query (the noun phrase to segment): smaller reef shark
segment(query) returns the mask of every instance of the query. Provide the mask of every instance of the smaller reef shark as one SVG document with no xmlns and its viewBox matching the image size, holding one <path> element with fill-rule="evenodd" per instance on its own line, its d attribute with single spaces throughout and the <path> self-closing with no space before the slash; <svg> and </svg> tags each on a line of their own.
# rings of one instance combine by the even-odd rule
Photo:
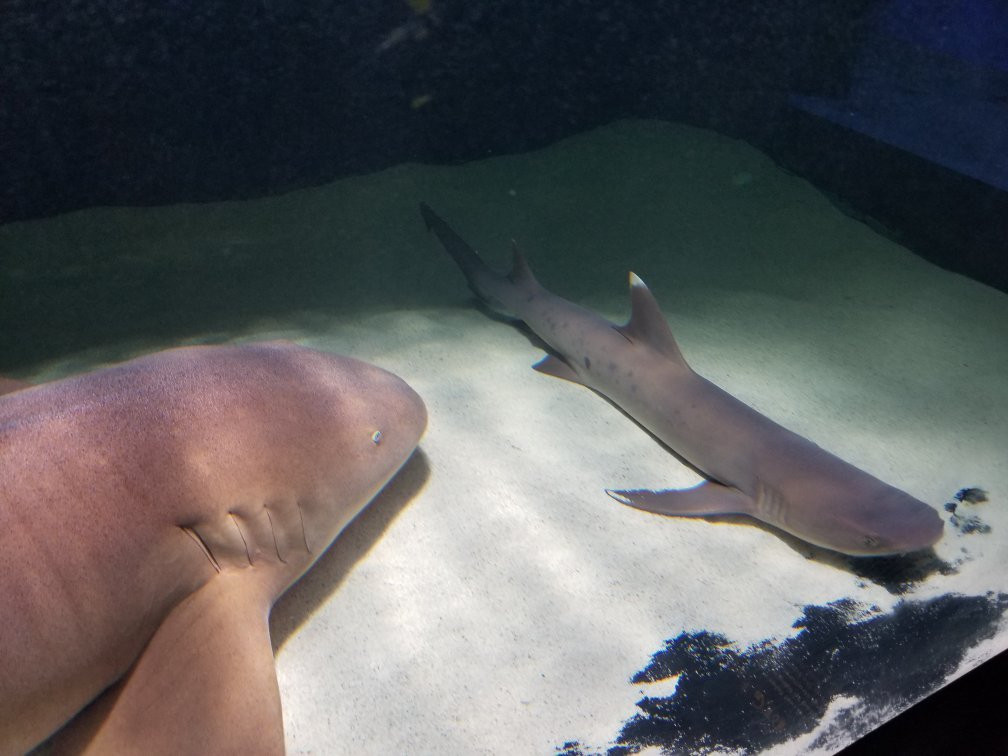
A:
<svg viewBox="0 0 1008 756">
<path fill-rule="evenodd" d="M 31 387 L 7 380 L 0 388 L 0 476 L 0 755 L 25 753 L 94 702 L 46 745 L 51 753 L 280 754 L 284 749 L 282 717 L 267 615 L 277 597 L 313 564 L 338 534 L 412 454 L 428 418 L 421 398 L 398 376 L 358 360 L 283 343 L 173 348 L 88 374 Z"/>
<path fill-rule="evenodd" d="M 470 288 L 489 308 L 525 322 L 554 352 L 533 366 L 540 372 L 582 384 L 607 397 L 662 442 L 703 473 L 709 480 L 685 490 L 607 490 L 615 500 L 640 509 L 673 516 L 749 515 L 816 545 L 854 556 L 878 556 L 913 552 L 933 546 L 942 536 L 943 521 L 935 509 L 833 455 L 803 437 L 770 420 L 693 371 L 686 362 L 653 296 L 640 278 L 630 272 L 631 317 L 625 325 L 617 325 L 544 289 L 536 280 L 520 250 L 513 244 L 513 265 L 508 276 L 492 272 L 472 248 L 426 205 L 420 204 L 421 215 L 466 276 Z"/>
</svg>

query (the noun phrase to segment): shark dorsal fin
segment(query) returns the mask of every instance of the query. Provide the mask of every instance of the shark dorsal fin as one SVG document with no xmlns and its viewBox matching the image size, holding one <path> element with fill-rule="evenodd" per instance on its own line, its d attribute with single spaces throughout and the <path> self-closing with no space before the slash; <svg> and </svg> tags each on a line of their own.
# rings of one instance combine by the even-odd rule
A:
<svg viewBox="0 0 1008 756">
<path fill-rule="evenodd" d="M 631 316 L 626 325 L 616 327 L 620 333 L 632 342 L 644 344 L 673 360 L 686 364 L 684 359 L 657 302 L 644 282 L 634 272 L 629 273 L 631 308 Z"/>
</svg>

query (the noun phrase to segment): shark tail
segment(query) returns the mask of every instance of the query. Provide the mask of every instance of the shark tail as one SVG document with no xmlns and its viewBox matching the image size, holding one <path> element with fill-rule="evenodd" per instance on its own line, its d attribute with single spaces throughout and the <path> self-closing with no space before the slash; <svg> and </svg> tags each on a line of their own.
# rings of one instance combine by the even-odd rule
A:
<svg viewBox="0 0 1008 756">
<path fill-rule="evenodd" d="M 497 311 L 509 315 L 515 315 L 514 304 L 540 288 L 524 256 L 518 248 L 516 243 L 512 242 L 512 268 L 509 274 L 501 275 L 490 269 L 476 251 L 425 203 L 420 203 L 420 211 L 428 230 L 433 232 L 464 274 L 472 292 L 488 306 Z"/>
</svg>

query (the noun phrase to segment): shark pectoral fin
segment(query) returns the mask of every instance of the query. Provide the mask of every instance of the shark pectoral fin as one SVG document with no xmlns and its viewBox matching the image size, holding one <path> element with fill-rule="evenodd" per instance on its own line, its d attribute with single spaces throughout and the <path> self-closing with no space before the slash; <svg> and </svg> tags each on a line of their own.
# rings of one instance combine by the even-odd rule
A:
<svg viewBox="0 0 1008 756">
<path fill-rule="evenodd" d="M 623 504 L 647 511 L 670 516 L 698 516 L 732 514 L 749 514 L 752 510 L 753 503 L 751 498 L 738 489 L 707 481 L 692 488 L 678 490 L 672 489 L 656 491 L 652 490 L 605 490 L 611 497 Z"/>
<path fill-rule="evenodd" d="M 280 754 L 284 752 L 283 721 L 268 626 L 268 606 L 259 591 L 240 584 L 244 576 L 225 572 L 215 577 L 195 593 L 187 597 L 168 614 L 127 676 L 53 738 L 51 752 L 176 754 L 185 753 L 237 753 Z"/>
<path fill-rule="evenodd" d="M 573 382 L 584 385 L 581 379 L 570 365 L 560 358 L 553 355 L 547 355 L 532 366 L 534 370 L 541 373 Z"/>
</svg>

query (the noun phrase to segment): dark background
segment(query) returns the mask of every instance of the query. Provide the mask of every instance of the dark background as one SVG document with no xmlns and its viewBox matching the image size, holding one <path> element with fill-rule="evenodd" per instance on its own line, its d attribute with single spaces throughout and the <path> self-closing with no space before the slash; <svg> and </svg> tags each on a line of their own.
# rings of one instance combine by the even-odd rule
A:
<svg viewBox="0 0 1008 756">
<path fill-rule="evenodd" d="M 156 4 L 113 0 L 8 0 L 4 5 L 0 42 L 3 102 L 0 136 L 1 210 L 6 219 L 32 217 L 95 204 L 146 204 L 256 196 L 407 161 L 452 162 L 532 149 L 620 117 L 639 116 L 684 120 L 764 140 L 779 128 L 780 112 L 790 91 L 844 90 L 846 55 L 864 0 L 838 4 L 798 0 L 781 12 L 781 3 L 613 3 L 594 0 L 483 2 L 436 0 L 422 13 L 403 0 L 356 3 L 313 0 L 298 3 L 217 1 Z M 429 95 L 428 104 L 414 108 L 413 99 Z"/>
<path fill-rule="evenodd" d="M 1004 2 L 962 3 L 977 11 L 964 22 L 941 18 L 940 3 L 809 0 L 680 2 L 575 0 L 491 2 L 482 0 L 377 0 L 367 3 L 326 0 L 209 0 L 205 2 L 139 3 L 123 0 L 5 0 L 0 6 L 0 222 L 37 218 L 97 205 L 153 205 L 262 196 L 408 162 L 451 163 L 532 149 L 618 118 L 645 117 L 687 122 L 747 140 L 822 188 L 845 210 L 871 222 L 926 259 L 1008 291 L 1008 207 L 1004 185 L 976 179 L 933 158 L 900 147 L 899 133 L 884 140 L 795 108 L 795 96 L 847 99 L 858 79 L 873 78 L 864 68 L 866 39 L 925 57 L 938 71 L 967 68 L 970 81 L 982 83 L 967 96 L 1002 105 L 1008 101 L 997 60 L 969 48 L 992 11 L 1004 12 Z M 970 676 L 980 680 L 951 687 L 879 733 L 901 727 L 880 752 L 933 753 L 951 724 L 968 721 L 969 751 L 994 752 L 1004 745 L 1004 726 L 982 708 L 984 677 L 1004 681 L 1004 658 Z M 29 297 L 0 275 L 0 330 L 11 335 L 48 306 L 35 292 Z M 908 75 L 909 68 L 872 91 L 921 92 L 931 85 Z M 931 34 L 911 33 L 897 22 L 911 14 Z M 877 20 L 885 7 L 901 6 L 885 26 Z"/>
<path fill-rule="evenodd" d="M 837 125 L 793 106 L 793 96 L 844 98 L 851 92 L 853 72 L 864 79 L 865 46 L 905 50 L 906 71 L 893 77 L 891 60 L 873 97 L 931 87 L 918 72 L 921 54 L 941 71 L 966 65 L 971 97 L 1008 103 L 1008 74 L 1000 68 L 1008 54 L 990 55 L 1002 40 L 984 38 L 977 52 L 968 41 L 996 23 L 1005 3 L 973 0 L 974 11 L 951 17 L 932 0 L 751 2 L 603 2 L 599 0 L 517 0 L 507 3 L 466 0 L 378 0 L 370 4 L 322 0 L 298 2 L 216 0 L 159 4 L 111 0 L 6 0 L 0 8 L 0 220 L 33 218 L 96 205 L 146 205 L 262 196 L 409 161 L 449 163 L 541 147 L 567 135 L 626 116 L 679 120 L 745 139 L 831 194 L 850 212 L 875 221 L 913 250 L 939 264 L 1008 291 L 1008 209 L 1003 188 L 970 177 L 899 147 Z M 974 157 L 980 163 L 1000 153 L 993 145 Z"/>
</svg>

